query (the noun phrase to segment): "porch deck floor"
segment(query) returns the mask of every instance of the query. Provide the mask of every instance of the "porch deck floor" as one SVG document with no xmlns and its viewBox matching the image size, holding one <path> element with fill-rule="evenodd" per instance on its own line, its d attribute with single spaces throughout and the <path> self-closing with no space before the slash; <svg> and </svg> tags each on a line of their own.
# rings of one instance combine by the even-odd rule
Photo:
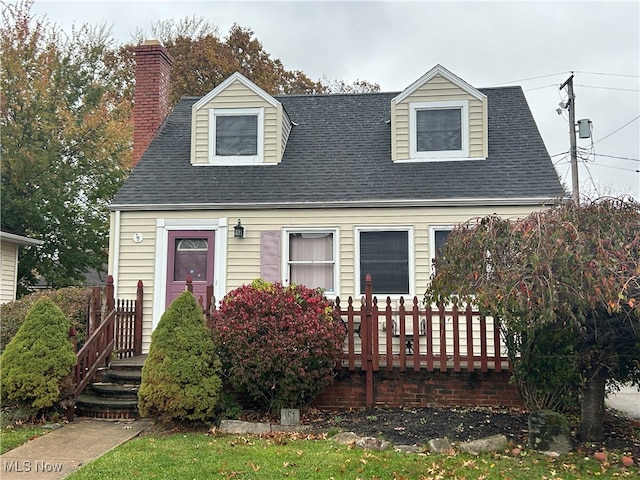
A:
<svg viewBox="0 0 640 480">
<path fill-rule="evenodd" d="M 147 357 L 147 353 L 142 355 L 113 360 L 111 363 L 112 367 L 142 367 Z"/>
</svg>

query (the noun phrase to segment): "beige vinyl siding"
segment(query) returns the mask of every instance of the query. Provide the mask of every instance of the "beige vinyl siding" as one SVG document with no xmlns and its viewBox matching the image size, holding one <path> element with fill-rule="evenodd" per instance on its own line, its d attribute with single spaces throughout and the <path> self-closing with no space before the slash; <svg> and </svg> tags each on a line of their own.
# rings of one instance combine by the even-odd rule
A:
<svg viewBox="0 0 640 480">
<path fill-rule="evenodd" d="M 143 212 L 132 212 L 121 215 L 119 244 L 120 243 L 119 257 L 120 267 L 117 271 L 115 297 L 122 299 L 135 299 L 138 280 L 143 281 L 143 351 L 147 352 L 150 344 L 152 329 L 153 290 L 155 285 L 156 220 Z M 143 234 L 143 239 L 139 244 L 132 241 L 135 233 Z M 116 272 L 110 263 L 109 272 Z"/>
<path fill-rule="evenodd" d="M 192 164 L 209 164 L 209 110 L 213 108 L 264 108 L 264 163 L 277 163 L 281 160 L 283 149 L 282 139 L 284 134 L 282 132 L 283 113 L 281 105 L 275 107 L 257 95 L 238 80 L 237 80 L 196 111 L 192 120 Z"/>
<path fill-rule="evenodd" d="M 261 232 L 266 231 L 281 231 L 285 227 L 337 228 L 339 245 L 339 277 L 336 292 L 345 302 L 350 295 L 359 300 L 360 295 L 356 291 L 356 277 L 358 259 L 355 258 L 356 227 L 395 226 L 413 227 L 413 249 L 410 253 L 410 260 L 414 262 L 414 284 L 410 285 L 411 295 L 421 296 L 431 276 L 430 243 L 430 227 L 435 226 L 453 225 L 493 213 L 510 218 L 523 217 L 535 209 L 526 207 L 492 207 L 384 208 L 321 209 L 257 210 L 235 211 L 121 212 L 119 245 L 120 246 L 116 293 L 119 298 L 134 298 L 138 279 L 144 282 L 144 309 L 143 350 L 147 351 L 151 336 L 154 300 L 156 254 L 156 225 L 158 219 L 179 219 L 187 224 L 189 219 L 227 219 L 226 238 L 227 251 L 222 253 L 225 275 L 224 279 L 217 278 L 213 279 L 224 284 L 226 292 L 248 283 L 259 277 L 261 273 Z M 245 239 L 233 238 L 233 227 L 239 217 L 245 227 Z M 141 243 L 135 243 L 132 236 L 140 232 L 144 237 Z M 216 250 L 225 243 L 217 235 Z M 114 256 L 111 260 L 109 272 L 114 272 Z"/>
<path fill-rule="evenodd" d="M 17 261 L 18 245 L 12 242 L 2 241 L 0 247 L 0 260 L 1 264 L 0 287 L 0 303 L 6 303 L 15 300 L 17 275 Z"/>
<path fill-rule="evenodd" d="M 469 104 L 469 157 L 474 158 L 486 157 L 488 152 L 488 145 L 487 112 L 486 97 L 482 102 L 440 75 L 436 75 L 397 105 L 392 105 L 392 160 L 410 160 L 410 138 L 409 115 L 409 104 L 417 102 L 434 102 L 468 100 Z"/>
</svg>

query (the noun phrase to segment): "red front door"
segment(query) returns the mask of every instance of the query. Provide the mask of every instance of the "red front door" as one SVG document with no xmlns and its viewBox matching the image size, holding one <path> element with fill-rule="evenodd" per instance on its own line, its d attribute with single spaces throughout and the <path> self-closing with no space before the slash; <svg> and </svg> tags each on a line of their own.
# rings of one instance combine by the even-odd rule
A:
<svg viewBox="0 0 640 480">
<path fill-rule="evenodd" d="M 185 290 L 187 275 L 191 275 L 193 282 L 193 293 L 196 299 L 202 298 L 204 303 L 206 292 L 206 287 L 213 284 L 214 258 L 214 231 L 169 231 L 168 238 L 168 255 L 167 278 L 166 307 Z"/>
</svg>

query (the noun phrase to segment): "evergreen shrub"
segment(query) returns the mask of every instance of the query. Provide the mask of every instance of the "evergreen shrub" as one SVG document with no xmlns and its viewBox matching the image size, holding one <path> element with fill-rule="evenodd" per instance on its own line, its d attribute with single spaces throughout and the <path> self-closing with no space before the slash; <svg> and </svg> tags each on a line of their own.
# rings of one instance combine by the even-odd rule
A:
<svg viewBox="0 0 640 480">
<path fill-rule="evenodd" d="M 8 344 L 0 356 L 0 369 L 2 373 L 0 387 L 3 405 L 14 402 L 43 411 L 68 398 L 71 392 L 71 368 L 78 362 L 69 335 L 70 322 L 58 306 L 49 298 L 41 298 L 34 303 L 16 334 Z"/>
<path fill-rule="evenodd" d="M 15 301 L 0 305 L 0 350 L 3 350 L 16 333 L 24 321 L 29 309 L 39 300 L 45 298 L 52 300 L 62 311 L 76 329 L 77 333 L 77 348 L 80 349 L 86 338 L 88 311 L 88 307 L 91 296 L 91 288 L 79 287 L 68 287 L 59 289 L 39 291 L 25 296 Z"/>
<path fill-rule="evenodd" d="M 335 364 L 341 357 L 346 330 L 331 301 L 327 300 L 319 290 L 312 290 L 300 285 L 285 286 L 256 279 L 251 285 L 246 285 L 230 292 L 223 300 L 221 307 L 212 317 L 212 334 L 220 349 L 224 375 L 233 389 L 250 397 L 265 409 L 293 408 L 307 405 L 333 380 Z"/>
<path fill-rule="evenodd" d="M 167 425 L 176 422 L 205 422 L 213 418 L 219 400 L 221 388 L 220 365 L 216 347 L 204 322 L 202 310 L 191 293 L 185 291 L 170 304 L 153 333 L 149 353 L 142 370 L 142 379 L 138 395 L 140 416 L 156 418 Z"/>
</svg>

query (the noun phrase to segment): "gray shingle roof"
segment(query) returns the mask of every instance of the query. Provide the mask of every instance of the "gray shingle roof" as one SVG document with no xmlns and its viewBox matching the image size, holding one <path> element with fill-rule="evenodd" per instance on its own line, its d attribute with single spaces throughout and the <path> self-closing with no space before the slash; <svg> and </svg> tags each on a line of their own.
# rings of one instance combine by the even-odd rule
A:
<svg viewBox="0 0 640 480">
<path fill-rule="evenodd" d="M 198 98 L 186 97 L 180 100 L 112 203 L 111 209 L 154 208 L 182 208 L 199 205 L 209 208 L 236 206 L 244 208 L 290 204 L 316 206 L 354 202 L 371 203 L 405 202 L 409 204 L 450 204 L 461 202 L 521 203 L 522 199 L 554 199 L 565 195 L 520 87 L 480 89 L 488 98 L 489 138 L 489 154 L 486 160 L 393 163 L 391 159 L 390 103 L 397 93 L 277 96 L 294 123 L 281 164 L 274 166 L 190 166 L 191 108 Z"/>
</svg>

